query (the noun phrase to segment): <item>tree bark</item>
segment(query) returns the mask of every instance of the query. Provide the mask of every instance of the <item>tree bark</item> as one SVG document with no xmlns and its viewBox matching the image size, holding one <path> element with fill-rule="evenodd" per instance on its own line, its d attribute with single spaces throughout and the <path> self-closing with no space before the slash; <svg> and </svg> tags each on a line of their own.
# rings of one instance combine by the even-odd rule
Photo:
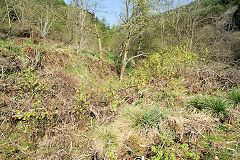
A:
<svg viewBox="0 0 240 160">
<path fill-rule="evenodd" d="M 124 79 L 123 78 L 124 73 L 127 63 L 127 58 L 129 47 L 130 42 L 130 38 L 128 36 L 128 38 L 125 45 L 124 52 L 124 56 L 122 60 L 122 64 L 120 76 L 120 80 Z"/>
<path fill-rule="evenodd" d="M 9 29 L 11 30 L 11 22 L 10 13 L 7 1 L 5 0 L 5 2 L 7 9 L 7 13 L 9 25 Z"/>
<path fill-rule="evenodd" d="M 95 28 L 98 41 L 99 48 L 100 58 L 100 62 L 102 63 L 103 52 L 102 51 L 102 42 L 101 41 L 99 32 L 97 27 L 96 20 L 95 22 Z"/>
<path fill-rule="evenodd" d="M 99 49 L 100 57 L 100 61 L 102 65 L 102 59 L 103 55 L 102 48 L 102 43 L 100 38 L 100 34 L 97 27 L 97 22 L 95 18 L 95 16 L 96 15 L 92 14 L 92 19 L 94 23 L 95 29 L 95 33 L 97 36 Z"/>
</svg>

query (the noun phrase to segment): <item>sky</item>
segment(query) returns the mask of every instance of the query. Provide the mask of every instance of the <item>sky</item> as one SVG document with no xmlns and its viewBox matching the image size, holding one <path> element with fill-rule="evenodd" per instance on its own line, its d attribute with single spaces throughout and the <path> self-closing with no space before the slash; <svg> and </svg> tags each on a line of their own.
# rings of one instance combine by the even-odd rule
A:
<svg viewBox="0 0 240 160">
<path fill-rule="evenodd" d="M 108 23 L 111 27 L 118 24 L 121 11 L 122 10 L 124 5 L 123 4 L 121 1 L 122 0 L 89 0 L 93 2 L 91 3 L 96 3 L 98 7 L 97 6 L 96 13 L 95 13 L 97 17 L 101 20 L 104 18 L 106 19 L 107 25 Z M 194 0 L 182 0 L 184 5 L 189 3 L 193 1 Z M 66 3 L 69 4 L 71 0 L 65 0 Z"/>
</svg>

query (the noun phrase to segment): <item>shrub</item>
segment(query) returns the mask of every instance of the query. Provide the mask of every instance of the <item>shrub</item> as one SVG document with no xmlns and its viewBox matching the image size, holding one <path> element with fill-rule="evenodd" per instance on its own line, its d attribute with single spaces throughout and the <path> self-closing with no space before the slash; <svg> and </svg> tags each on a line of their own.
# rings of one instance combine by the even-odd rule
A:
<svg viewBox="0 0 240 160">
<path fill-rule="evenodd" d="M 184 45 L 180 47 L 178 46 L 174 46 L 176 47 L 167 48 L 163 49 L 158 52 L 153 54 L 147 59 L 145 59 L 143 65 L 138 67 L 138 68 L 134 73 L 138 79 L 142 80 L 143 81 L 151 81 L 154 79 L 160 79 L 164 77 L 168 78 L 179 77 L 186 75 L 186 72 L 187 68 L 195 66 L 199 58 L 197 54 L 192 52 L 187 51 L 187 50 Z"/>
<path fill-rule="evenodd" d="M 169 76 L 170 77 L 177 77 L 183 74 L 183 73 L 187 67 L 193 66 L 196 64 L 197 60 L 198 59 L 197 54 L 187 51 L 188 50 L 184 47 L 186 46 L 180 47 L 176 46 L 176 47 L 161 50 L 160 53 L 156 53 L 151 56 L 149 60 L 149 64 L 152 68 L 152 72 L 153 76 L 156 76 L 161 74 L 161 73 Z"/>
<path fill-rule="evenodd" d="M 88 110 L 89 102 L 90 97 L 87 91 L 83 88 L 82 83 L 81 85 L 80 83 L 79 88 L 75 88 L 75 97 L 77 104 L 73 106 L 73 108 L 74 120 L 78 123 L 78 127 L 82 128 L 86 125 L 89 112 L 88 114 Z"/>
</svg>

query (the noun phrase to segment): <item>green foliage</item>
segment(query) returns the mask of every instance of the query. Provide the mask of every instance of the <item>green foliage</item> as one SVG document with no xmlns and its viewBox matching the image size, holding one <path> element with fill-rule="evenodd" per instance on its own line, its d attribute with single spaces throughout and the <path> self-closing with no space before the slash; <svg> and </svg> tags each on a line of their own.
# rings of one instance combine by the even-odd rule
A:
<svg viewBox="0 0 240 160">
<path fill-rule="evenodd" d="M 212 5 L 226 5 L 224 6 L 231 4 L 231 5 L 238 4 L 239 4 L 239 1 L 237 0 L 203 0 L 202 3 L 205 7 Z"/>
<path fill-rule="evenodd" d="M 52 79 L 45 77 L 47 83 L 41 80 L 43 72 L 48 71 L 52 67 L 47 67 L 40 73 L 36 69 L 29 68 L 19 73 L 15 73 L 6 78 L 0 79 L 6 79 L 15 85 L 12 89 L 6 85 L 0 89 L 0 98 L 5 101 L 0 103 L 2 111 L 9 108 L 13 109 L 11 112 L 0 113 L 4 121 L 1 120 L 1 133 L 4 133 L 0 140 L 0 144 L 6 154 L 3 159 L 8 159 L 12 157 L 15 159 L 26 159 L 30 156 L 21 153 L 39 153 L 39 147 L 43 137 L 45 134 L 50 145 L 57 144 L 62 151 L 64 146 L 71 148 L 65 152 L 70 155 L 74 145 L 81 141 L 77 148 L 84 148 L 82 140 L 72 140 L 64 139 L 64 144 L 56 143 L 58 135 L 70 136 L 83 131 L 87 130 L 86 137 L 89 140 L 94 140 L 88 137 L 89 130 L 94 130 L 94 127 L 85 127 L 88 119 L 101 122 L 98 118 L 90 117 L 89 107 L 93 106 L 103 119 L 107 119 L 111 116 L 117 115 L 122 108 L 124 101 L 135 105 L 133 111 L 126 113 L 130 120 L 125 117 L 120 117 L 126 121 L 131 125 L 125 124 L 120 127 L 115 125 L 123 124 L 116 120 L 114 125 L 109 126 L 123 129 L 127 133 L 133 131 L 139 131 L 137 138 L 125 138 L 129 136 L 121 133 L 115 133 L 120 130 L 106 131 L 100 136 L 104 142 L 104 154 L 109 159 L 119 159 L 116 155 L 127 154 L 134 156 L 138 149 L 141 140 L 146 143 L 153 138 L 149 131 L 156 129 L 161 133 L 166 131 L 170 135 L 176 136 L 177 131 L 173 133 L 172 127 L 165 111 L 163 111 L 162 107 L 175 106 L 171 109 L 178 115 L 176 103 L 180 95 L 184 96 L 188 91 L 185 87 L 185 82 L 182 77 L 186 76 L 188 68 L 194 68 L 199 61 L 205 61 L 205 57 L 191 51 L 186 47 L 180 45 L 159 50 L 157 49 L 163 47 L 154 47 L 154 54 L 149 53 L 148 58 L 138 60 L 144 62 L 131 72 L 129 71 L 129 75 L 120 82 L 115 77 L 108 81 L 105 76 L 101 82 L 96 79 L 90 79 L 96 75 L 93 71 L 86 81 L 82 74 L 82 70 L 87 70 L 87 67 L 81 64 L 85 59 L 76 54 L 71 55 L 71 60 L 76 59 L 70 66 L 66 65 L 72 72 L 77 72 L 77 75 L 85 80 L 87 85 L 80 84 L 75 90 L 69 86 L 70 92 L 66 94 L 69 106 L 65 114 L 65 107 L 57 109 L 62 106 L 62 102 L 56 103 L 56 99 L 62 99 L 66 102 L 64 97 L 53 98 L 56 96 L 65 96 L 57 91 L 59 86 L 48 86 Z M 181 144 L 174 142 L 175 139 L 163 136 L 159 137 L 159 141 L 152 145 L 150 158 L 155 159 L 199 159 L 199 155 L 195 154 L 203 148 L 195 150 L 191 143 L 191 138 L 187 143 L 185 140 L 185 123 L 182 130 L 183 136 Z M 65 15 L 67 9 L 63 0 L 55 0 L 56 6 L 52 8 L 53 14 L 49 12 L 53 25 L 49 31 L 49 36 L 59 40 L 65 40 L 71 43 L 74 38 L 74 32 L 70 34 L 63 31 L 71 32 L 73 28 L 75 20 L 73 15 L 77 12 L 73 12 L 71 19 L 69 14 Z M 229 102 L 221 98 L 196 96 L 188 103 L 192 106 L 200 110 L 209 110 L 219 116 L 227 117 L 230 106 Z M 0 45 L 0 52 L 5 53 L 11 53 L 17 56 L 22 55 L 22 48 L 13 45 L 13 41 L 1 38 Z M 106 48 L 113 37 L 112 31 L 105 21 L 103 20 L 98 22 L 103 43 Z M 232 89 L 227 98 L 237 105 L 240 103 L 240 89 Z M 216 127 L 217 131 L 223 133 L 230 133 L 235 132 L 234 125 L 227 124 L 223 124 Z M 219 142 L 224 141 L 223 137 L 205 136 L 208 141 L 205 143 L 207 150 L 216 144 L 211 141 Z M 225 9 L 222 4 L 230 2 L 228 1 L 216 0 L 210 3 L 215 3 L 210 10 L 221 11 Z M 38 10 L 35 14 L 29 16 L 29 22 L 37 20 L 36 16 L 40 16 L 44 19 L 45 10 L 43 6 L 42 11 Z M 155 107 L 153 108 L 144 106 L 145 103 L 149 103 L 156 94 L 157 103 L 161 103 L 161 107 Z M 99 58 L 99 53 L 94 51 L 84 50 L 83 53 L 89 54 L 88 58 L 96 59 Z M 11 120 L 5 119 L 9 113 L 16 119 L 9 132 L 7 126 Z M 117 59 L 117 55 L 111 52 L 106 53 L 107 59 L 110 63 Z M 169 27 L 166 20 L 163 25 L 168 29 L 178 36 L 174 27 Z M 119 44 L 124 38 L 115 33 L 116 44 Z M 168 80 L 172 83 L 166 83 L 166 90 L 163 83 L 154 83 L 159 80 L 164 82 Z M 180 116 L 186 118 L 190 121 L 191 116 L 184 113 Z M 50 152 L 47 146 L 46 156 L 56 156 Z M 153 39 L 149 35 L 151 43 L 159 43 L 159 40 Z M 137 35 L 141 28 L 139 25 L 133 33 Z M 120 138 L 127 139 L 125 143 L 118 143 Z M 60 72 L 57 76 L 62 76 L 67 79 L 70 78 Z M 199 132 L 199 135 L 193 135 L 197 140 L 201 141 Z M 74 128 L 74 132 L 67 131 L 67 127 Z M 30 40 L 25 45 L 35 46 Z M 76 122 L 84 126 L 80 129 L 75 123 Z M 88 88 L 91 83 L 97 84 L 90 89 Z M 138 19 L 143 17 L 138 17 L 132 23 L 138 23 Z M 129 48 L 133 53 L 135 45 Z M 149 90 L 153 90 L 153 94 L 147 93 Z M 63 86 L 68 86 L 68 80 Z M 122 147 L 121 152 L 115 152 Z M 214 156 L 215 151 L 209 151 Z M 182 21 L 174 18 L 173 21 Z M 180 107 L 186 106 L 184 102 Z M 118 48 L 113 43 L 113 48 Z M 46 1 L 42 0 L 38 5 Z M 30 28 L 37 28 L 35 25 Z M 165 126 L 160 126 L 164 122 Z M 86 149 L 88 151 L 80 153 L 86 153 L 90 151 Z M 200 131 L 205 132 L 204 128 Z M 147 132 L 143 133 L 144 128 Z M 22 1 L 27 4 L 28 1 Z M 30 0 L 32 3 L 36 0 Z M 118 134 L 124 135 L 119 137 Z M 106 67 L 102 69 L 110 69 Z M 69 141 L 70 144 L 65 144 Z M 142 1 L 135 1 L 139 3 Z"/>
<path fill-rule="evenodd" d="M 87 111 L 89 104 L 90 97 L 88 93 L 87 94 L 87 90 L 86 92 L 81 84 L 80 83 L 79 88 L 76 88 L 75 91 L 76 92 L 75 95 L 76 100 L 77 104 L 78 105 L 73 106 L 73 113 L 77 115 L 75 116 L 80 116 L 78 115 L 83 114 Z"/>
<path fill-rule="evenodd" d="M 205 97 L 197 96 L 195 96 L 189 103 L 190 105 L 200 110 L 207 109 L 209 107 L 205 100 Z"/>
<path fill-rule="evenodd" d="M 81 32 L 81 27 L 91 26 L 93 25 L 90 21 L 90 17 L 88 12 L 84 9 L 86 4 L 80 4 L 86 2 L 75 1 L 72 3 L 79 3 L 79 5 L 67 5 L 64 0 L 20 0 L 22 1 L 14 0 L 9 1 L 1 1 L 0 16 L 0 26 L 1 30 L 7 33 L 8 32 L 12 35 L 18 36 L 29 37 L 34 37 L 51 38 L 51 39 L 67 43 L 73 43 L 80 42 L 80 37 L 84 39 L 93 39 L 94 33 L 93 29 L 91 27 L 87 32 L 84 28 Z M 8 12 L 10 16 L 10 21 L 7 20 L 8 16 Z M 24 21 L 28 23 L 20 23 Z M 20 16 L 24 14 L 26 16 Z M 101 26 L 100 29 L 104 29 Z M 93 40 L 92 42 L 97 43 Z M 105 33 L 105 29 L 103 32 Z"/>
<path fill-rule="evenodd" d="M 27 109 L 24 110 L 20 108 L 19 109 L 14 111 L 16 114 L 18 119 L 28 120 L 32 119 L 39 120 L 49 120 L 49 125 L 53 119 L 53 117 L 55 114 L 55 108 L 52 106 L 51 105 L 47 106 L 42 105 L 42 96 L 47 93 L 49 89 L 45 85 L 45 84 L 38 79 L 31 68 L 29 68 L 27 69 L 22 71 L 19 75 L 18 82 L 17 80 L 17 85 L 21 90 L 29 93 L 30 98 L 32 101 L 31 107 L 30 108 L 26 110 Z"/>
<path fill-rule="evenodd" d="M 236 1 L 238 0 L 206 0 L 202 1 L 202 3 L 204 7 L 208 7 L 207 11 L 205 12 L 210 13 L 215 13 L 219 14 L 222 13 L 228 9 L 235 4 L 239 3 Z"/>
<path fill-rule="evenodd" d="M 228 99 L 234 102 L 235 105 L 236 103 L 236 105 L 240 103 L 240 88 L 237 89 L 236 87 L 235 89 L 231 89 L 233 90 L 229 92 L 228 95 Z"/>
<path fill-rule="evenodd" d="M 111 105 L 112 106 L 111 111 L 115 111 L 118 109 L 116 108 L 120 106 L 119 105 L 125 101 L 121 96 L 118 91 L 118 88 L 116 84 L 115 85 L 113 79 L 111 79 L 111 80 L 108 87 L 109 87 L 108 90 L 107 99 Z"/>
<path fill-rule="evenodd" d="M 180 47 L 176 46 L 168 49 L 166 48 L 162 50 L 161 49 L 159 53 L 152 54 L 148 59 L 144 60 L 144 64 L 143 66 L 139 66 L 137 70 L 133 73 L 136 77 L 140 81 L 145 84 L 146 83 L 154 79 L 159 79 L 165 77 L 169 78 L 170 79 L 175 77 L 179 77 L 185 75 L 186 71 L 187 68 L 195 66 L 197 62 L 199 59 L 204 61 L 206 59 L 202 58 L 200 59 L 198 55 L 195 53 L 190 52 L 184 47 Z"/>
<path fill-rule="evenodd" d="M 217 132 L 223 133 L 227 133 L 234 132 L 233 128 L 232 130 L 232 125 L 224 123 L 225 124 L 221 124 L 215 128 L 219 131 Z M 216 139 L 215 140 L 216 142 Z"/>
<path fill-rule="evenodd" d="M 101 34 L 100 39 L 101 37 L 103 47 L 106 48 L 108 47 L 108 44 L 111 39 L 113 34 L 113 31 L 110 27 L 108 23 L 107 25 L 107 22 L 105 18 L 103 18 L 100 22 L 97 18 L 98 22 L 97 20 L 98 24 L 98 26 L 101 32 Z"/>
<path fill-rule="evenodd" d="M 13 87 L 18 88 L 14 92 L 12 98 L 14 102 L 14 106 L 9 110 L 8 109 L 10 105 L 1 110 L 1 111 L 12 115 L 14 120 L 12 121 L 10 117 L 9 120 L 2 123 L 1 128 L 1 132 L 6 135 L 0 139 L 0 143 L 4 142 L 7 145 L 3 145 L 4 154 L 0 154 L 1 159 L 9 159 L 15 157 L 12 159 L 26 159 L 33 156 L 30 156 L 30 154 L 33 150 L 36 151 L 37 145 L 37 141 L 42 138 L 46 133 L 46 129 L 56 125 L 56 108 L 54 105 L 54 100 L 50 94 L 50 88 L 42 81 L 40 79 L 39 75 L 32 68 L 28 68 L 22 71 L 10 75 L 9 78 L 14 79 Z M 7 143 L 10 138 L 13 143 Z"/>
<path fill-rule="evenodd" d="M 195 152 L 190 149 L 189 145 L 185 143 L 183 144 L 179 144 L 175 143 L 172 139 L 164 136 L 162 136 L 157 138 L 158 140 L 158 141 L 155 145 L 151 147 L 151 151 L 156 155 L 151 158 L 154 160 L 168 160 L 168 159 L 172 160 L 176 160 L 179 156 L 183 158 L 184 159 L 192 159 L 197 160 L 201 158 L 195 153 Z"/>
<path fill-rule="evenodd" d="M 211 5 L 215 5 L 219 4 L 220 5 L 224 5 L 228 4 L 233 0 L 205 0 L 201 2 L 203 3 L 202 4 L 206 7 Z"/>
<path fill-rule="evenodd" d="M 55 0 L 54 2 L 56 5 L 60 5 L 65 6 L 67 4 L 63 1 L 65 0 Z"/>
<path fill-rule="evenodd" d="M 17 56 L 22 56 L 22 48 L 18 46 L 14 45 L 14 42 L 16 42 L 10 39 L 4 39 L 4 38 L 0 40 L 0 46 L 1 44 L 0 48 L 0 52 L 6 53 L 10 53 Z"/>
<path fill-rule="evenodd" d="M 207 133 L 203 136 L 205 137 L 199 141 L 199 145 L 205 148 L 205 152 L 202 156 L 203 159 L 213 159 L 216 157 L 218 157 L 220 159 L 233 159 L 237 157 L 239 157 L 234 154 L 235 151 L 230 150 L 231 147 L 232 148 L 237 149 L 234 143 L 227 143 L 225 142 L 234 141 L 238 141 L 239 137 L 237 136 L 236 137 L 232 136 L 235 132 L 237 135 L 236 131 L 232 125 L 225 123 L 221 123 L 223 124 L 216 125 L 216 131 L 212 133 Z M 212 148 L 216 147 L 212 144 L 217 144 L 222 147 L 216 150 Z M 228 148 L 230 148 L 229 149 L 225 149 Z"/>
<path fill-rule="evenodd" d="M 230 107 L 231 106 L 229 102 L 220 98 L 206 97 L 200 96 L 196 96 L 190 100 L 189 105 L 190 105 L 200 110 L 205 110 L 203 109 L 209 110 L 218 115 L 224 114 L 222 115 L 225 117 L 229 116 L 228 115 L 228 110 Z"/>
<path fill-rule="evenodd" d="M 91 50 L 86 50 L 86 49 L 81 52 L 86 53 L 95 57 L 99 58 L 100 56 L 99 52 L 98 52 Z"/>
<path fill-rule="evenodd" d="M 114 64 L 115 62 L 115 67 L 116 65 L 115 61 L 116 63 L 118 58 L 117 54 L 110 52 L 105 51 L 104 54 L 105 55 L 107 56 L 107 61 Z"/>
<path fill-rule="evenodd" d="M 107 156 L 107 158 L 113 160 L 117 159 L 117 157 L 118 156 L 114 155 L 114 153 L 110 152 Z"/>
</svg>

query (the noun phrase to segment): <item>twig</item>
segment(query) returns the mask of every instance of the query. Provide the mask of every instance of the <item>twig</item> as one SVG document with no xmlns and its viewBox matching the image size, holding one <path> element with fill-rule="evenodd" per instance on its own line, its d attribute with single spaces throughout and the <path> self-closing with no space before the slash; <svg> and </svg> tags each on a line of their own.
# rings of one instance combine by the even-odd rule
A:
<svg viewBox="0 0 240 160">
<path fill-rule="evenodd" d="M 3 76 L 4 72 L 3 69 L 3 65 L 1 66 L 2 70 L 2 74 L 1 79 L 2 79 L 4 75 Z"/>
<path fill-rule="evenodd" d="M 152 146 L 150 145 L 139 145 L 140 147 L 149 148 Z"/>
<path fill-rule="evenodd" d="M 233 151 L 237 151 L 235 149 L 228 148 L 226 149 Z"/>
</svg>

